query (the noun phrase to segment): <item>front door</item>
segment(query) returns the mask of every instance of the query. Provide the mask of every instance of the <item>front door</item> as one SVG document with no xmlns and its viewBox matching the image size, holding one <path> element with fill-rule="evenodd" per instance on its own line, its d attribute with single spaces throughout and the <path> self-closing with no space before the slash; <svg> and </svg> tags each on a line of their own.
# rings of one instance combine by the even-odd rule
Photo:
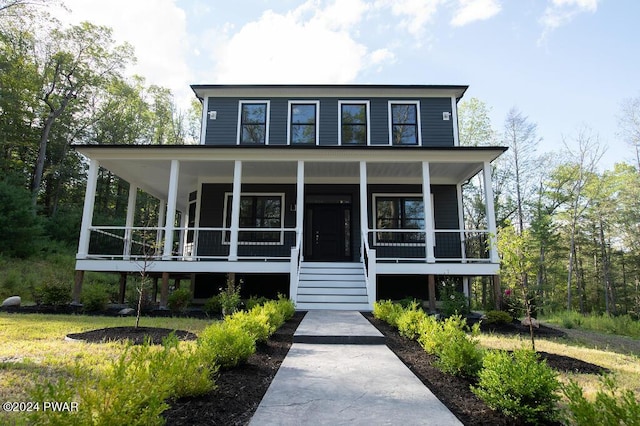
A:
<svg viewBox="0 0 640 426">
<path fill-rule="evenodd" d="M 305 240 L 306 239 L 304 256 L 306 260 L 319 261 L 351 261 L 351 204 L 307 204 Z"/>
</svg>

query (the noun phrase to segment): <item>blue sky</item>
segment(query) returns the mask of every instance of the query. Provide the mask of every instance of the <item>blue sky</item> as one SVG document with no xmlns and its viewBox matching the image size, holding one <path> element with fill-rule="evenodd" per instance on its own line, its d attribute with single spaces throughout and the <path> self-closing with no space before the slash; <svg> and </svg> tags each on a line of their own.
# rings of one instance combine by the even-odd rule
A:
<svg viewBox="0 0 640 426">
<path fill-rule="evenodd" d="M 640 53 L 640 28 L 636 22 L 640 14 L 640 3 L 636 0 L 262 0 L 147 0 L 143 1 L 121 0 L 63 0 L 71 12 L 55 12 L 65 23 L 86 20 L 113 27 L 116 40 L 130 42 L 135 47 L 138 62 L 130 71 L 146 76 L 148 82 L 171 87 L 182 106 L 193 96 L 188 85 L 209 83 L 460 84 L 470 86 L 464 99 L 477 97 L 491 108 L 492 125 L 502 131 L 506 112 L 514 105 L 538 125 L 538 136 L 543 138 L 539 152 L 560 150 L 564 137 L 569 143 L 581 126 L 588 126 L 608 148 L 601 166 L 610 167 L 615 162 L 631 159 L 631 151 L 616 132 L 622 99 L 640 96 L 640 81 L 637 76 Z"/>
</svg>

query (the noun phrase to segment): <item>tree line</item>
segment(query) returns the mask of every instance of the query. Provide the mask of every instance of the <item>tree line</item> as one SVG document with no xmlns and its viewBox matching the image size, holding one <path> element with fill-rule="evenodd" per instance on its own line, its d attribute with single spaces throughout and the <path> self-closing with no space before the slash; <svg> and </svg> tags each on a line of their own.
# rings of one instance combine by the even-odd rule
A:
<svg viewBox="0 0 640 426">
<path fill-rule="evenodd" d="M 515 293 L 532 302 L 534 308 L 555 311 L 566 309 L 586 313 L 631 314 L 638 317 L 640 308 L 640 97 L 622 100 L 618 122 L 619 134 L 628 144 L 630 161 L 617 163 L 610 169 L 601 169 L 601 160 L 606 148 L 594 130 L 586 126 L 576 129 L 573 135 L 560 138 L 558 145 L 563 147 L 556 152 L 540 153 L 537 125 L 518 109 L 512 108 L 507 114 L 501 131 L 495 130 L 489 117 L 490 107 L 476 98 L 461 103 L 459 112 L 461 144 L 469 146 L 502 145 L 510 149 L 493 164 L 493 186 L 498 227 L 498 248 L 501 258 L 501 275 L 503 286 L 520 291 Z M 464 187 L 465 203 L 465 218 L 468 227 L 476 229 L 486 226 L 481 182 L 476 177 Z M 476 285 L 475 300 L 479 305 L 492 305 L 486 282 L 479 281 Z"/>
<path fill-rule="evenodd" d="M 87 163 L 71 148 L 75 144 L 183 144 L 198 141 L 201 103 L 194 99 L 190 108 L 183 110 L 177 106 L 170 89 L 149 83 L 141 76 L 127 76 L 126 69 L 135 63 L 134 49 L 127 43 L 116 43 L 110 28 L 86 22 L 75 25 L 64 25 L 48 13 L 48 7 L 65 7 L 56 1 L 36 0 L 0 0 L 0 202 L 0 216 L 13 217 L 12 221 L 0 220 L 0 228 L 13 241 L 5 241 L 5 248 L 0 251 L 10 255 L 25 255 L 30 252 L 36 235 L 73 242 L 78 235 Z M 128 184 L 101 169 L 98 186 L 101 221 L 108 224 L 120 221 L 124 214 Z M 152 202 L 142 196 L 140 203 Z"/>
</svg>

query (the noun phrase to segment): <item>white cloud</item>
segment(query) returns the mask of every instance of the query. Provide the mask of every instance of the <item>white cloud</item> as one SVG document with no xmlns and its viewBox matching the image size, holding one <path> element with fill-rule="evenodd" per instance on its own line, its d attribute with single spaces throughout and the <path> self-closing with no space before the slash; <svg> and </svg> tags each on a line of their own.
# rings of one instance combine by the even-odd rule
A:
<svg viewBox="0 0 640 426">
<path fill-rule="evenodd" d="M 220 83 L 347 83 L 355 80 L 359 72 L 370 66 L 380 66 L 383 62 L 393 60 L 393 55 L 384 49 L 369 53 L 367 47 L 354 39 L 352 32 L 357 32 L 357 27 L 369 7 L 361 0 L 337 1 L 324 7 L 318 1 L 310 0 L 284 15 L 268 10 L 256 21 L 246 24 L 238 31 L 230 35 L 224 44 L 214 49 L 216 65 L 215 70 L 215 80 Z"/>
<path fill-rule="evenodd" d="M 544 41 L 550 32 L 570 22 L 579 14 L 587 12 L 594 13 L 596 12 L 599 0 L 550 0 L 550 4 L 547 6 L 543 15 L 540 19 L 540 22 L 544 28 L 538 43 Z"/>
<path fill-rule="evenodd" d="M 454 15 L 451 21 L 451 25 L 455 27 L 463 26 L 476 21 L 489 19 L 497 14 L 501 11 L 501 4 L 496 0 L 458 0 L 458 5 Z"/>
<path fill-rule="evenodd" d="M 127 42 L 133 45 L 138 62 L 127 71 L 144 76 L 149 84 L 155 84 L 170 88 L 176 96 L 176 101 L 182 106 L 193 97 L 189 90 L 190 72 L 186 62 L 186 57 L 190 51 L 187 39 L 186 17 L 184 11 L 175 5 L 174 0 L 148 0 L 144 1 L 120 0 L 101 1 L 65 0 L 65 4 L 72 12 L 60 12 L 57 17 L 63 22 L 74 24 L 85 20 L 100 25 L 112 27 L 114 38 L 118 43 Z"/>
<path fill-rule="evenodd" d="M 425 29 L 425 25 L 432 20 L 440 5 L 444 4 L 448 0 L 377 0 L 375 4 L 376 8 L 390 8 L 393 16 L 401 17 L 400 27 L 404 29 L 414 36 L 420 38 L 423 34 Z"/>
</svg>

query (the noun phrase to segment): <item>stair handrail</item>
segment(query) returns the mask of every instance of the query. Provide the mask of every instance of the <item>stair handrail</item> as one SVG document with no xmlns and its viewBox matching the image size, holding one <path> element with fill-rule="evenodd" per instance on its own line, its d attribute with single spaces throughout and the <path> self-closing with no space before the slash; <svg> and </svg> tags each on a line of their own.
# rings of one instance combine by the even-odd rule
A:
<svg viewBox="0 0 640 426">
<path fill-rule="evenodd" d="M 362 255 L 362 263 L 364 271 L 365 280 L 367 291 L 368 303 L 370 308 L 373 309 L 373 304 L 376 299 L 376 276 L 377 272 L 376 263 L 376 250 L 370 248 L 368 241 L 369 230 L 363 227 L 361 231 L 362 237 L 362 243 L 361 247 Z"/>
<path fill-rule="evenodd" d="M 302 260 L 302 231 L 299 227 L 296 230 L 296 245 L 291 249 L 290 270 L 290 298 L 295 304 L 297 301 L 297 296 L 300 272 Z"/>
</svg>

